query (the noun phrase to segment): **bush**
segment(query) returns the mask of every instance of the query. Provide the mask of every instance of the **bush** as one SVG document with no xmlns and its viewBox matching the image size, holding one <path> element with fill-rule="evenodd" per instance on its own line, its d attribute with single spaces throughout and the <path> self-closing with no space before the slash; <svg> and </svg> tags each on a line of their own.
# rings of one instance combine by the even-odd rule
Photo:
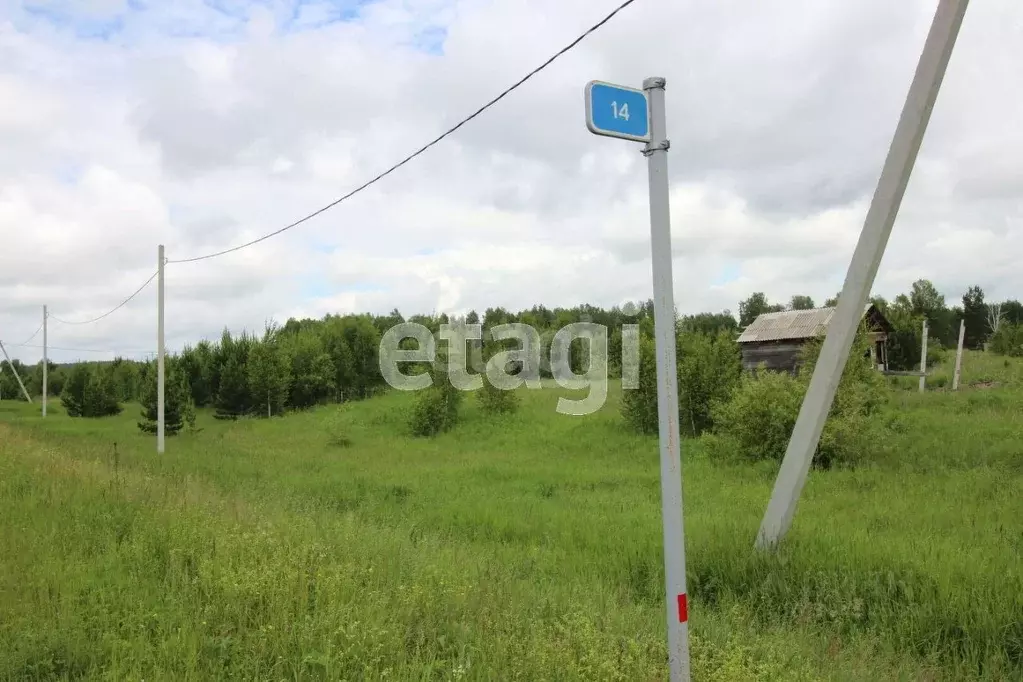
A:
<svg viewBox="0 0 1023 682">
<path fill-rule="evenodd" d="M 447 358 L 445 352 L 438 352 L 436 359 L 431 371 L 433 379 L 432 385 L 425 389 L 420 390 L 409 418 L 409 426 L 413 435 L 428 437 L 450 430 L 457 423 L 459 406 L 463 397 L 462 391 L 453 386 L 447 374 Z"/>
<path fill-rule="evenodd" d="M 779 461 L 783 458 L 820 350 L 819 340 L 806 345 L 800 357 L 800 370 L 796 376 L 761 370 L 756 375 L 744 374 L 737 389 L 730 400 L 715 403 L 712 412 L 717 432 L 739 456 L 750 459 L 769 459 Z M 874 452 L 884 435 L 885 427 L 874 417 L 887 398 L 887 390 L 884 379 L 864 358 L 870 346 L 862 332 L 857 338 L 842 376 L 814 458 L 814 465 L 823 468 L 853 465 Z"/>
<path fill-rule="evenodd" d="M 991 337 L 990 346 L 991 351 L 997 354 L 1012 357 L 1023 357 L 1023 324 L 1007 324 L 1003 323 L 999 328 L 998 332 Z"/>
<path fill-rule="evenodd" d="M 803 395 L 803 389 L 797 378 L 787 373 L 766 371 L 761 371 L 755 376 L 751 373 L 744 373 L 735 392 L 729 400 L 716 403 L 711 410 L 717 427 L 716 432 L 727 440 L 743 456 L 750 459 L 769 459 L 780 460 L 783 456 L 799 410 Z"/>
<path fill-rule="evenodd" d="M 729 332 L 723 331 L 713 336 L 700 332 L 683 332 L 678 334 L 676 342 L 680 431 L 696 436 L 712 428 L 714 424 L 712 404 L 727 400 L 735 389 L 742 373 L 740 350 Z M 623 391 L 622 414 L 628 424 L 640 432 L 655 433 L 658 429 L 656 362 L 655 344 L 652 338 L 645 336 L 640 339 L 639 387 Z"/>
<path fill-rule="evenodd" d="M 484 377 L 482 387 L 477 393 L 477 398 L 481 408 L 484 413 L 490 414 L 513 413 L 517 411 L 519 404 L 519 399 L 517 393 L 513 390 L 503 390 L 496 387 Z"/>
</svg>

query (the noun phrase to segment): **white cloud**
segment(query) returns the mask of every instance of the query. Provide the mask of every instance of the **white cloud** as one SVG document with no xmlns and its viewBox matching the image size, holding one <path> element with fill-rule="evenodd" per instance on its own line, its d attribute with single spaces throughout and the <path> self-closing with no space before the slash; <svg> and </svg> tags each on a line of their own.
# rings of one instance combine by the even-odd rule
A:
<svg viewBox="0 0 1023 682">
<path fill-rule="evenodd" d="M 582 84 L 594 78 L 636 85 L 651 74 L 667 77 L 676 297 L 682 311 L 736 309 L 738 301 L 758 289 L 779 300 L 804 292 L 821 301 L 839 289 L 936 2 L 767 2 L 639 0 L 569 53 L 476 119 L 373 187 L 282 235 L 219 259 L 167 266 L 167 340 L 171 349 L 230 328 L 261 329 L 265 320 L 348 311 L 414 312 L 619 302 L 649 296 L 649 232 L 644 161 L 635 145 L 591 136 L 583 127 Z M 172 260 L 229 248 L 287 224 L 379 173 L 492 98 L 610 10 L 617 0 L 433 0 L 218 2 L 0 2 L 0 295 L 0 339 L 16 343 L 35 331 L 44 302 L 61 320 L 89 319 L 117 305 L 153 272 L 159 242 Z M 919 277 L 931 278 L 951 301 L 976 282 L 993 297 L 1023 297 L 1023 270 L 1016 266 L 1023 232 L 1023 95 L 1023 9 L 1010 0 L 971 4 L 875 288 L 890 297 Z M 155 290 L 151 286 L 121 310 L 93 325 L 50 327 L 53 347 L 146 350 L 155 348 Z M 39 348 L 10 348 L 27 362 L 39 358 Z M 55 350 L 57 360 L 102 356 Z"/>
</svg>

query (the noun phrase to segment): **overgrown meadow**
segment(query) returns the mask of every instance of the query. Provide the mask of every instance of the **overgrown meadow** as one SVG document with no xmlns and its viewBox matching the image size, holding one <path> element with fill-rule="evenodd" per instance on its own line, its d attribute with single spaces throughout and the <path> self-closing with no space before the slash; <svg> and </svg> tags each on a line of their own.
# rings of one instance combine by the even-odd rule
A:
<svg viewBox="0 0 1023 682">
<path fill-rule="evenodd" d="M 115 417 L 70 418 L 55 398 L 44 421 L 34 405 L 4 400 L 0 409 L 0 678 L 15 680 L 358 680 L 664 680 L 666 669 L 658 439 L 627 427 L 617 381 L 603 410 L 584 417 L 556 414 L 557 397 L 571 394 L 547 381 L 543 390 L 519 389 L 514 409 L 499 409 L 469 393 L 457 407 L 458 421 L 426 438 L 411 433 L 421 396 L 397 392 L 265 418 L 214 419 L 214 407 L 199 407 L 194 425 L 169 438 L 163 457 L 137 425 L 143 407 L 130 403 Z M 778 554 L 760 555 L 751 547 L 778 468 L 774 458 L 741 455 L 743 431 L 709 427 L 683 442 L 687 566 L 694 680 L 1023 680 L 1023 362 L 991 353 L 966 352 L 961 390 L 953 394 L 947 355 L 919 395 L 915 380 L 887 379 L 882 404 L 870 405 L 870 454 L 812 470 L 791 532 Z M 710 424 L 738 407 L 719 400 L 704 416 Z M 854 391 L 847 418 L 861 418 Z"/>
</svg>

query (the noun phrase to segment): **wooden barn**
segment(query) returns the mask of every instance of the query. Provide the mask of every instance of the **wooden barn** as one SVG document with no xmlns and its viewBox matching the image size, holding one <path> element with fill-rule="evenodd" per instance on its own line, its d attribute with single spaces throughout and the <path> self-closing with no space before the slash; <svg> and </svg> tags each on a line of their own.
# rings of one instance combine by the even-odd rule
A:
<svg viewBox="0 0 1023 682">
<path fill-rule="evenodd" d="M 755 369 L 762 364 L 769 370 L 795 372 L 798 365 L 798 354 L 804 344 L 818 336 L 823 338 L 835 309 L 829 307 L 804 310 L 795 310 L 761 314 L 741 333 L 737 340 L 741 348 L 742 360 L 744 369 Z M 873 342 L 870 351 L 872 365 L 883 372 L 887 364 L 887 336 L 892 330 L 891 325 L 873 304 L 868 304 L 864 310 L 864 319 Z"/>
</svg>

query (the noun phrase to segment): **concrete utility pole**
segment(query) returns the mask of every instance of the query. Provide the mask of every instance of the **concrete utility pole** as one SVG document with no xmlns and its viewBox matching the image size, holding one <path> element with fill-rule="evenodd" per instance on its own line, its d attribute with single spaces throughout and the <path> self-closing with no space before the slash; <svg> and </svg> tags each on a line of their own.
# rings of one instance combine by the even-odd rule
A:
<svg viewBox="0 0 1023 682">
<path fill-rule="evenodd" d="M 42 415 L 45 419 L 47 415 L 48 387 L 48 379 L 47 326 L 48 313 L 47 306 L 43 305 L 43 340 L 42 385 Z"/>
<path fill-rule="evenodd" d="M 0 349 L 6 359 L 9 366 L 21 389 L 23 394 L 28 402 L 32 402 L 31 398 L 20 376 L 12 362 L 2 342 L 0 342 Z"/>
<path fill-rule="evenodd" d="M 952 390 L 957 391 L 960 380 L 961 368 L 965 330 L 965 321 L 964 318 L 961 322 L 958 340 Z"/>
<path fill-rule="evenodd" d="M 802 405 L 756 540 L 756 548 L 772 548 L 788 531 L 828 414 L 853 343 L 855 333 L 889 238 L 968 4 L 968 0 L 939 0 L 937 8 L 917 68 L 840 294 L 839 299 Z"/>
<path fill-rule="evenodd" d="M 164 322 L 164 270 L 165 266 L 164 245 L 160 244 L 158 248 L 158 341 L 157 380 L 158 386 L 157 429 L 157 454 L 163 454 L 165 447 L 165 348 L 164 341 L 165 337 Z"/>
</svg>

